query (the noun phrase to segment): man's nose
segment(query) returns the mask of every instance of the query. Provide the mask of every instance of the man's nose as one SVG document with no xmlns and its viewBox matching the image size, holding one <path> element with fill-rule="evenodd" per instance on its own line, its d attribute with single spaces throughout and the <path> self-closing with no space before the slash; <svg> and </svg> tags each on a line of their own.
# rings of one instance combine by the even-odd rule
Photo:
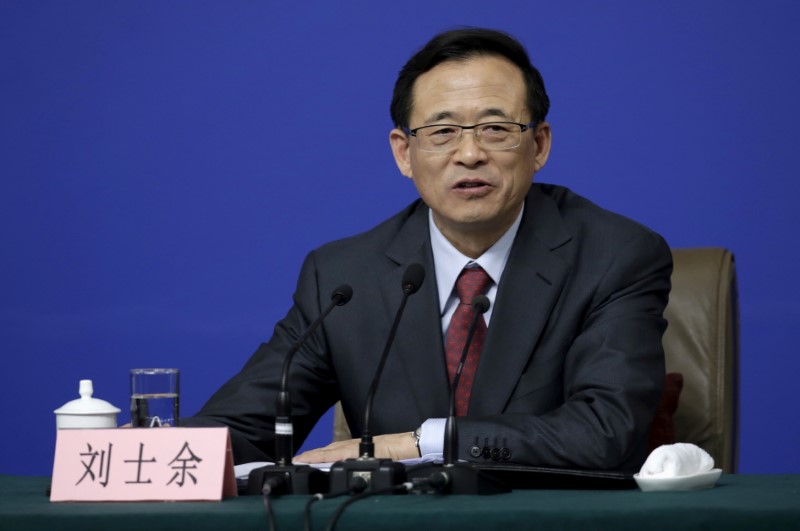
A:
<svg viewBox="0 0 800 531">
<path fill-rule="evenodd" d="M 470 130 L 463 130 L 461 139 L 454 154 L 454 161 L 470 166 L 484 162 L 487 156 L 486 151 L 479 142 L 474 129 Z"/>
</svg>

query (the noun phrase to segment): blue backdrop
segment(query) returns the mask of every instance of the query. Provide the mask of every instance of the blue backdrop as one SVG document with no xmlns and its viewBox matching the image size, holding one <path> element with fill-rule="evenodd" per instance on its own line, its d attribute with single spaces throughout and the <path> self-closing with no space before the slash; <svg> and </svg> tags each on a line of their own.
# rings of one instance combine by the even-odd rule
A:
<svg viewBox="0 0 800 531">
<path fill-rule="evenodd" d="M 482 25 L 506 30 L 522 39 L 545 78 L 552 101 L 553 152 L 538 180 L 563 184 L 662 233 L 672 246 L 726 246 L 735 252 L 740 279 L 742 335 L 741 471 L 746 472 L 800 472 L 796 379 L 800 369 L 794 335 L 800 322 L 796 230 L 799 225 L 797 151 L 800 81 L 800 2 L 771 0 L 757 4 L 741 1 L 533 1 L 275 2 L 237 1 L 0 1 L 0 349 L 3 361 L 0 384 L 4 420 L 0 473 L 50 474 L 55 436 L 54 409 L 77 396 L 79 378 L 92 378 L 98 396 L 127 409 L 128 370 L 136 366 L 178 366 L 182 371 L 182 412 L 191 415 L 222 382 L 235 373 L 288 309 L 301 259 L 314 246 L 367 229 L 414 199 L 413 184 L 399 174 L 390 155 L 388 103 L 396 73 L 405 60 L 434 33 L 459 25 Z M 330 418 L 314 432 L 312 444 L 328 442 Z"/>
</svg>

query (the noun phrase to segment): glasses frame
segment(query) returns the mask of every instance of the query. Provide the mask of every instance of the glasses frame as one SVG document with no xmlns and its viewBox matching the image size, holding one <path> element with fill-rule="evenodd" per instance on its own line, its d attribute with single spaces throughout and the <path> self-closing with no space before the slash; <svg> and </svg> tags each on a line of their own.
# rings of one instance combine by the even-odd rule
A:
<svg viewBox="0 0 800 531">
<path fill-rule="evenodd" d="M 420 151 L 432 153 L 443 153 L 455 150 L 460 144 L 463 138 L 463 134 L 464 130 L 474 130 L 475 141 L 484 149 L 491 151 L 503 151 L 517 148 L 521 144 L 522 134 L 526 131 L 535 129 L 539 122 L 535 121 L 526 124 L 509 121 L 493 121 L 489 122 L 480 123 L 468 126 L 448 123 L 426 125 L 412 129 L 405 127 L 402 128 L 403 132 L 408 135 L 417 138 L 418 131 L 429 128 L 438 127 L 451 127 L 458 128 L 459 132 L 456 141 L 452 146 L 439 150 L 433 150 L 418 148 Z M 500 148 L 495 148 L 486 145 L 482 143 L 479 127 L 493 125 L 493 124 L 506 125 L 515 125 L 520 127 L 519 143 L 513 146 Z"/>
</svg>

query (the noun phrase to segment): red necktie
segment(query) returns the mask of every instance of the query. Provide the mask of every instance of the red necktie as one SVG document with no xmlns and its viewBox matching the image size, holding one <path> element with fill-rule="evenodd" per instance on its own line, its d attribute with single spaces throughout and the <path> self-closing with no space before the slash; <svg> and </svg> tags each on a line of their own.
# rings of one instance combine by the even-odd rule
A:
<svg viewBox="0 0 800 531">
<path fill-rule="evenodd" d="M 456 283 L 456 292 L 460 301 L 452 317 L 448 328 L 445 346 L 448 374 L 451 384 L 456 373 L 465 345 L 469 328 L 474 316 L 474 311 L 471 307 L 474 297 L 484 294 L 492 280 L 483 269 L 479 268 L 463 269 Z M 480 316 L 478 320 L 466 360 L 460 376 L 458 387 L 456 391 L 455 410 L 457 416 L 462 416 L 467 414 L 472 385 L 474 380 L 487 329 L 483 316 Z"/>
</svg>

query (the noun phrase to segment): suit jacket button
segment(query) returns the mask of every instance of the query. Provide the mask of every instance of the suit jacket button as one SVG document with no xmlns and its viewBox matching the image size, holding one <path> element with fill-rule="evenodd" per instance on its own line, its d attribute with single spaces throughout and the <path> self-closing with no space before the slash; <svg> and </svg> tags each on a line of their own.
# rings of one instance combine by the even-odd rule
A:
<svg viewBox="0 0 800 531">
<path fill-rule="evenodd" d="M 482 451 L 480 447 L 476 446 L 472 446 L 470 449 L 470 455 L 475 458 L 477 458 L 481 456 Z"/>
<path fill-rule="evenodd" d="M 487 446 L 484 446 L 482 450 L 482 457 L 488 459 L 490 456 L 491 449 Z"/>
<path fill-rule="evenodd" d="M 495 447 L 491 449 L 491 459 L 497 461 L 500 459 L 501 453 L 500 449 Z"/>
<path fill-rule="evenodd" d="M 506 460 L 510 459 L 511 455 L 511 452 L 509 448 L 502 448 L 500 451 L 500 457 L 502 460 Z"/>
</svg>

